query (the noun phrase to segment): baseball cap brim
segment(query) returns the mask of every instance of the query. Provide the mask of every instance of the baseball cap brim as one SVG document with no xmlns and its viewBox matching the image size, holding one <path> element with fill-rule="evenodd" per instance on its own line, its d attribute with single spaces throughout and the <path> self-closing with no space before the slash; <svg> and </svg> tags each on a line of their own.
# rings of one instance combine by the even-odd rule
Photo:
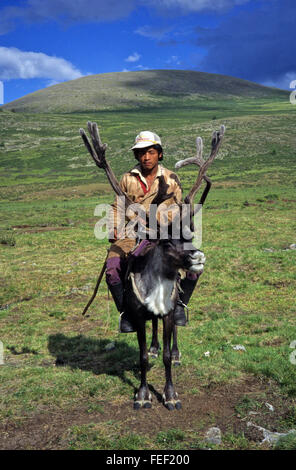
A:
<svg viewBox="0 0 296 470">
<path fill-rule="evenodd" d="M 141 141 L 143 142 L 139 142 L 133 146 L 130 150 L 132 150 L 138 148 L 142 148 L 149 147 L 154 145 L 159 144 L 159 142 L 153 141 Z"/>
</svg>

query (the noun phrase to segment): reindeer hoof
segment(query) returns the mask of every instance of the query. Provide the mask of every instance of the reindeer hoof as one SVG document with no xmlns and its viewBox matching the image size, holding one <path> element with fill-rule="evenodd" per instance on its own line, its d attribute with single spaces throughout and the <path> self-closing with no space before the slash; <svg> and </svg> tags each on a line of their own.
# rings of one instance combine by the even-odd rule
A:
<svg viewBox="0 0 296 470">
<path fill-rule="evenodd" d="M 146 400 L 141 400 L 143 401 L 135 401 L 133 406 L 134 410 L 138 410 L 142 408 L 147 409 L 148 409 L 152 407 L 152 403 L 151 402 Z"/>
<path fill-rule="evenodd" d="M 158 357 L 158 353 L 152 352 L 148 352 L 149 357 L 152 359 L 157 359 Z"/>
<path fill-rule="evenodd" d="M 172 359 L 172 365 L 175 367 L 177 367 L 181 365 L 181 363 L 180 359 L 175 358 L 177 359 Z"/>
<path fill-rule="evenodd" d="M 149 351 L 148 352 L 149 357 L 151 357 L 153 359 L 157 359 L 159 355 L 160 346 L 159 348 L 155 347 L 150 347 Z"/>
<path fill-rule="evenodd" d="M 148 401 L 144 403 L 143 408 L 148 409 L 152 407 L 152 403 L 149 401 Z"/>
<path fill-rule="evenodd" d="M 173 366 L 175 366 L 176 367 L 181 365 L 181 362 L 177 360 L 176 361 L 172 361 Z"/>
<path fill-rule="evenodd" d="M 151 394 L 149 394 L 148 399 L 138 399 L 138 395 L 137 393 L 135 398 L 134 405 L 134 409 L 137 410 L 141 409 L 142 408 L 148 409 L 152 407 L 152 398 Z"/>
<path fill-rule="evenodd" d="M 164 394 L 163 395 L 163 403 L 166 408 L 170 411 L 174 410 L 175 409 L 180 410 L 182 407 L 181 402 L 178 398 L 178 396 L 176 393 L 176 399 L 171 398 L 173 399 L 166 400 L 166 398 Z"/>
<path fill-rule="evenodd" d="M 168 410 L 170 411 L 174 410 L 175 407 L 174 407 L 173 403 L 169 402 L 168 401 L 165 405 Z"/>
<path fill-rule="evenodd" d="M 180 366 L 181 364 L 181 353 L 173 355 L 172 356 L 172 365 L 175 366 Z"/>
</svg>

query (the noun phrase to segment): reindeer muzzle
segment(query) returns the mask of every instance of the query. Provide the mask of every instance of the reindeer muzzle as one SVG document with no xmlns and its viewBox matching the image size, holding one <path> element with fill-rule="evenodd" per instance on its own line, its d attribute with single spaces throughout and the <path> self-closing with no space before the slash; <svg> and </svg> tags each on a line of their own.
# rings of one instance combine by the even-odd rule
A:
<svg viewBox="0 0 296 470">
<path fill-rule="evenodd" d="M 198 250 L 196 250 L 196 251 L 189 255 L 189 260 L 190 264 L 189 271 L 199 274 L 201 274 L 202 273 L 204 269 L 204 265 L 206 260 L 204 253 Z"/>
</svg>

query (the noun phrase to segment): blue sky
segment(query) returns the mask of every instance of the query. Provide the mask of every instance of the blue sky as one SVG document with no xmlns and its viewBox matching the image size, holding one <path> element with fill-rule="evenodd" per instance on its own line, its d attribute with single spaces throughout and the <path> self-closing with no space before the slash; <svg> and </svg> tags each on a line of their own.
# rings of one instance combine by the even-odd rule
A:
<svg viewBox="0 0 296 470">
<path fill-rule="evenodd" d="M 5 0 L 0 0 L 0 79 L 4 86 L 4 103 L 11 101 L 33 91 L 58 83 L 90 74 L 153 69 L 171 69 L 194 70 L 229 75 L 288 90 L 292 80 L 296 80 L 296 62 L 294 50 L 296 25 L 296 0 Z"/>
</svg>

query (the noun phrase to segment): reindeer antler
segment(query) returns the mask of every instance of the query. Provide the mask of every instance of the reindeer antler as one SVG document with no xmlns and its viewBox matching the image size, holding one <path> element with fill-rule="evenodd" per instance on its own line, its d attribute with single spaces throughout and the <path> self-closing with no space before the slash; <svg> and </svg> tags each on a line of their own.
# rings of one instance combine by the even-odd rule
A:
<svg viewBox="0 0 296 470">
<path fill-rule="evenodd" d="M 197 137 L 196 142 L 197 149 L 197 153 L 196 157 L 191 157 L 180 161 L 176 163 L 175 168 L 177 169 L 190 164 L 196 164 L 200 168 L 195 182 L 187 196 L 184 198 L 184 202 L 190 204 L 191 208 L 191 213 L 193 213 L 193 201 L 196 194 L 202 183 L 202 180 L 205 179 L 210 186 L 211 184 L 210 179 L 206 176 L 206 172 L 208 168 L 215 158 L 217 154 L 223 138 L 225 133 L 225 126 L 222 124 L 219 131 L 214 131 L 212 135 L 212 148 L 211 153 L 208 159 L 204 160 L 202 155 L 203 149 L 203 142 L 201 137 Z M 200 203 L 202 204 L 204 201 L 207 193 L 202 196 Z M 209 186 L 206 191 L 209 192 Z"/>
<path fill-rule="evenodd" d="M 94 161 L 97 166 L 105 171 L 106 175 L 111 186 L 117 195 L 125 197 L 125 202 L 126 206 L 132 204 L 132 200 L 130 200 L 126 194 L 121 188 L 118 181 L 105 157 L 105 152 L 107 148 L 107 144 L 102 144 L 99 133 L 98 127 L 96 123 L 92 122 L 88 122 L 87 124 L 92 143 L 92 146 L 83 128 L 79 129 L 80 134 L 88 151 L 92 157 Z"/>
</svg>

